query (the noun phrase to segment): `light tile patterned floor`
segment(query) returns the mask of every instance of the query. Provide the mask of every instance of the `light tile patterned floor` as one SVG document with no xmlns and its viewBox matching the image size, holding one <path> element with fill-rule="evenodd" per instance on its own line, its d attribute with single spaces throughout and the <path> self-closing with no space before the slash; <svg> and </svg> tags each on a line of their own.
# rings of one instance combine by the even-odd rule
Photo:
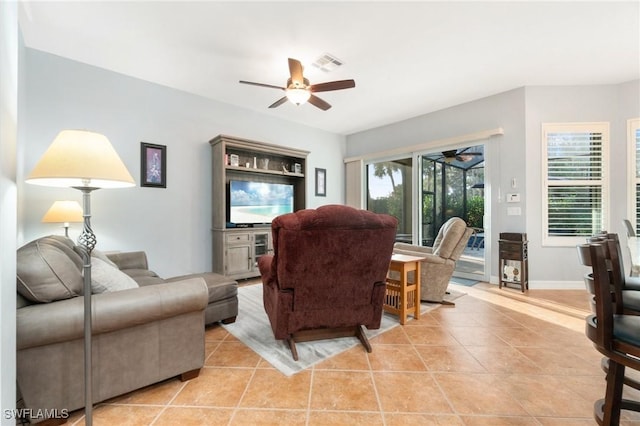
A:
<svg viewBox="0 0 640 426">
<path fill-rule="evenodd" d="M 292 377 L 285 377 L 219 326 L 209 327 L 206 333 L 207 359 L 199 377 L 184 383 L 173 379 L 100 404 L 94 410 L 94 425 L 343 425 L 348 424 L 389 425 L 595 425 L 592 415 L 593 402 L 604 395 L 604 376 L 599 366 L 600 357 L 583 334 L 584 320 L 473 287 L 456 287 L 468 294 L 457 300 L 455 307 L 443 306 L 404 326 L 397 327 L 372 340 L 373 352 L 368 355 L 360 345 Z M 640 417 L 625 413 L 622 425 L 640 425 Z M 84 424 L 82 412 L 75 412 L 69 424 Z"/>
</svg>

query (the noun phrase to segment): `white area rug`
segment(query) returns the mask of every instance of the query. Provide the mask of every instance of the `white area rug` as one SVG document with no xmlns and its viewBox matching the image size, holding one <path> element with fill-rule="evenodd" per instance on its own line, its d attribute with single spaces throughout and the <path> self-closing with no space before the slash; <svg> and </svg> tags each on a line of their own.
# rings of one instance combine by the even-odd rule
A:
<svg viewBox="0 0 640 426">
<path fill-rule="evenodd" d="M 299 357 L 299 361 L 294 361 L 288 345 L 283 340 L 275 340 L 269 321 L 263 306 L 262 284 L 242 286 L 238 288 L 239 310 L 236 322 L 231 324 L 222 324 L 226 330 L 253 350 L 274 367 L 287 376 L 292 375 L 355 346 L 361 344 L 356 337 L 349 337 L 298 343 L 296 345 Z M 398 316 L 384 313 L 380 329 L 376 330 L 365 330 L 368 338 L 372 338 L 399 325 Z M 425 313 L 436 308 L 440 304 L 423 303 L 421 312 Z M 448 301 L 465 294 L 450 289 L 451 294 L 447 296 Z M 412 316 L 407 316 L 410 321 Z"/>
</svg>

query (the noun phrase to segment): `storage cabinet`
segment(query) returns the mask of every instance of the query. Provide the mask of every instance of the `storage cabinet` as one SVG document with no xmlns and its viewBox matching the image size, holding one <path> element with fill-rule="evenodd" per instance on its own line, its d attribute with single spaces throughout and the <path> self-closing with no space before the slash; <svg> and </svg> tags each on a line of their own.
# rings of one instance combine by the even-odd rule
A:
<svg viewBox="0 0 640 426">
<path fill-rule="evenodd" d="M 519 285 L 522 292 L 528 289 L 528 242 L 526 233 L 500 233 L 499 246 L 499 288 L 512 284 Z"/>
<path fill-rule="evenodd" d="M 258 276 L 257 260 L 261 256 L 272 252 L 271 230 L 270 223 L 231 223 L 229 201 L 231 180 L 263 183 L 291 185 L 293 189 L 293 211 L 304 209 L 306 205 L 306 158 L 309 152 L 265 143 L 223 135 L 219 135 L 210 141 L 212 152 L 212 270 L 235 279 L 248 278 Z"/>
<path fill-rule="evenodd" d="M 213 262 L 214 266 L 214 271 L 235 278 L 245 278 L 258 276 L 259 272 L 257 264 L 259 257 L 273 252 L 270 229 L 264 229 L 214 231 L 214 248 L 219 248 L 223 251 L 220 256 L 214 256 Z M 224 238 L 223 244 L 216 244 L 215 240 L 220 237 Z"/>
</svg>

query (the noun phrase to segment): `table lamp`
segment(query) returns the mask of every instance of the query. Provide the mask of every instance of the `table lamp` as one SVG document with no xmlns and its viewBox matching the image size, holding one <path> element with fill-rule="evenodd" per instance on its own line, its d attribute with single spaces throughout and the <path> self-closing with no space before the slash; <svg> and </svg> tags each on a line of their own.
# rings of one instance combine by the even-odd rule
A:
<svg viewBox="0 0 640 426">
<path fill-rule="evenodd" d="M 80 190 L 83 195 L 83 230 L 78 240 L 83 256 L 84 335 L 84 344 L 85 424 L 91 426 L 93 402 L 92 395 L 92 364 L 91 287 L 91 253 L 96 244 L 96 239 L 90 225 L 90 195 L 92 191 L 102 188 L 111 188 L 130 187 L 135 185 L 133 178 L 105 135 L 85 130 L 63 130 L 57 136 L 38 162 L 26 180 L 27 183 L 55 187 L 70 187 Z"/>
<path fill-rule="evenodd" d="M 83 222 L 83 212 L 81 207 L 78 202 L 65 200 L 66 201 L 55 201 L 53 204 L 45 214 L 42 219 L 42 223 L 62 223 L 65 230 L 65 236 L 69 238 L 68 230 L 71 222 L 77 223 L 79 222 Z"/>
</svg>

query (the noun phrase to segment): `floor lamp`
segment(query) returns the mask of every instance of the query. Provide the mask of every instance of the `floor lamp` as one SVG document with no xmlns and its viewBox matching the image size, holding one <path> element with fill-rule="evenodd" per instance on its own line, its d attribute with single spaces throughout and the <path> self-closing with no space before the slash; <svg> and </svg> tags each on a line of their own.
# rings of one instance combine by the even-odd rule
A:
<svg viewBox="0 0 640 426">
<path fill-rule="evenodd" d="M 97 241 L 90 225 L 90 195 L 92 191 L 102 188 L 111 188 L 130 187 L 135 185 L 133 178 L 107 138 L 100 134 L 83 130 L 65 130 L 60 132 L 36 165 L 26 180 L 27 183 L 57 187 L 70 187 L 80 190 L 83 195 L 83 210 L 84 226 L 78 241 L 83 253 L 84 336 L 84 372 L 85 424 L 91 426 L 93 402 L 92 391 L 92 372 L 91 277 L 91 253 Z"/>
<path fill-rule="evenodd" d="M 83 222 L 83 212 L 82 208 L 77 201 L 68 201 L 55 201 L 42 218 L 42 223 L 62 223 L 65 230 L 65 236 L 69 237 L 68 231 L 71 222 L 76 223 Z"/>
</svg>

